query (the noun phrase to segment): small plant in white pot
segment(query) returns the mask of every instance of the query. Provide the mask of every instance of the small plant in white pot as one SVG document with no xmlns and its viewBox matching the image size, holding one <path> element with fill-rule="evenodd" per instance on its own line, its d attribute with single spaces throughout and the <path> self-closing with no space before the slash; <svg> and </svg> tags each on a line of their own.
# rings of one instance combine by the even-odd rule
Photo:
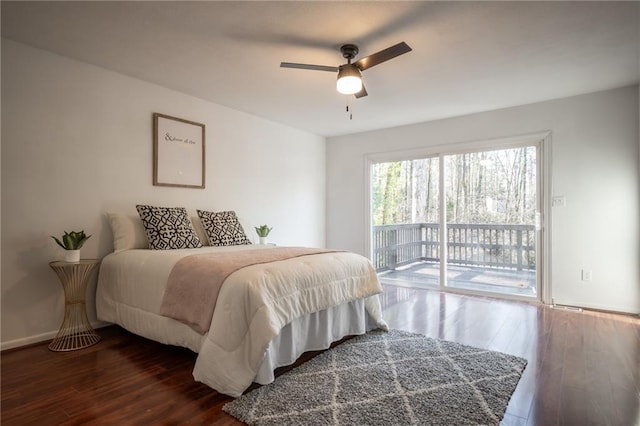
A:
<svg viewBox="0 0 640 426">
<path fill-rule="evenodd" d="M 65 250 L 65 262 L 79 262 L 80 258 L 80 249 L 89 238 L 91 235 L 87 236 L 83 230 L 81 231 L 72 231 L 70 232 L 64 231 L 64 235 L 62 236 L 61 240 L 53 236 L 51 236 L 56 242 L 61 247 Z"/>
<path fill-rule="evenodd" d="M 270 228 L 266 225 L 262 225 L 258 227 L 254 227 L 259 237 L 260 244 L 266 244 L 267 242 L 267 238 L 272 228 Z"/>
</svg>

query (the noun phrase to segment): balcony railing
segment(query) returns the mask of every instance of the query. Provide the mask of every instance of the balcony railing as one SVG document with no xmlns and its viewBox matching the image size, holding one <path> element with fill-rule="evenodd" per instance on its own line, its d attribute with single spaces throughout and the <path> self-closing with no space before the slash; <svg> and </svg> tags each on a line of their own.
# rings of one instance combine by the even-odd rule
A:
<svg viewBox="0 0 640 426">
<path fill-rule="evenodd" d="M 447 224 L 447 263 L 452 264 L 478 266 L 489 268 L 505 268 L 517 270 L 535 270 L 536 249 L 535 240 L 535 225 L 455 224 Z M 421 261 L 432 261 L 436 262 L 440 260 L 440 246 L 439 225 L 434 223 L 418 223 L 412 224 L 373 226 L 373 263 L 378 272 Z"/>
</svg>

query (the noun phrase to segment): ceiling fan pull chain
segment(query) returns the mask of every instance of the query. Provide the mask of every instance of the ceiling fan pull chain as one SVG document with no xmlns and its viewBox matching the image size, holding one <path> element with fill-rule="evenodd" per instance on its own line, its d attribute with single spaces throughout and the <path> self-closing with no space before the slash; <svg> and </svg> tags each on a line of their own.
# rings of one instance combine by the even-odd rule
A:
<svg viewBox="0 0 640 426">
<path fill-rule="evenodd" d="M 350 111 L 349 98 L 350 100 L 349 96 L 347 96 L 345 97 L 346 101 L 346 112 L 349 113 L 349 119 L 352 120 L 352 108 Z"/>
</svg>

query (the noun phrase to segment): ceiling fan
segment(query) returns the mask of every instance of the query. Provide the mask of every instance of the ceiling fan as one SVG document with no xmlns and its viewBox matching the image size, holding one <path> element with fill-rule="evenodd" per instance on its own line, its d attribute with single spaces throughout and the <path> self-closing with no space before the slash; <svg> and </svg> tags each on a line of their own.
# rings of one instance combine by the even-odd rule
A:
<svg viewBox="0 0 640 426">
<path fill-rule="evenodd" d="M 291 68 L 333 72 L 337 72 L 337 91 L 344 94 L 354 94 L 357 99 L 368 95 L 363 83 L 361 72 L 384 62 L 411 51 L 412 49 L 404 41 L 392 46 L 360 59 L 352 64 L 351 61 L 356 57 L 359 52 L 358 46 L 351 44 L 344 44 L 340 49 L 343 57 L 347 59 L 347 63 L 337 67 L 320 65 L 281 62 L 280 66 L 284 68 Z"/>
</svg>

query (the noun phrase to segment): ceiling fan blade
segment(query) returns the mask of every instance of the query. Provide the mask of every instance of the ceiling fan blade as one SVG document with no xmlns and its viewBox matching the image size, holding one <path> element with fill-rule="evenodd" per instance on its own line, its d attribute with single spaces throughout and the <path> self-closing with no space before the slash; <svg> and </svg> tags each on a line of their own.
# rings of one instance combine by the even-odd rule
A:
<svg viewBox="0 0 640 426">
<path fill-rule="evenodd" d="M 338 67 L 327 66 L 319 65 L 305 64 L 295 63 L 281 62 L 280 66 L 284 68 L 291 68 L 300 69 L 313 70 L 333 72 L 338 72 Z"/>
<path fill-rule="evenodd" d="M 363 71 L 374 66 L 389 60 L 413 50 L 404 42 L 400 42 L 400 43 L 370 55 L 366 57 L 362 58 L 354 63 L 359 69 Z"/>
<path fill-rule="evenodd" d="M 363 82 L 362 89 L 358 92 L 353 95 L 357 98 L 361 98 L 367 96 L 368 94 L 364 85 L 364 83 Z"/>
</svg>

